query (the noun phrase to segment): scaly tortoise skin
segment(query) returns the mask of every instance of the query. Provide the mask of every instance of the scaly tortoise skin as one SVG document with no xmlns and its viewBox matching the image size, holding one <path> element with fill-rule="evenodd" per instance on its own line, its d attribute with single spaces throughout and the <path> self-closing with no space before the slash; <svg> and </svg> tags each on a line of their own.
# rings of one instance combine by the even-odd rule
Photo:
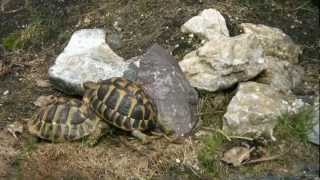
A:
<svg viewBox="0 0 320 180">
<path fill-rule="evenodd" d="M 123 78 L 119 77 L 115 77 L 110 79 L 98 82 L 99 83 L 89 82 L 84 83 L 85 93 L 83 100 L 84 104 L 88 104 L 93 111 L 94 111 L 103 119 L 108 123 L 113 125 L 123 130 L 128 131 L 132 133 L 132 135 L 145 142 L 147 141 L 147 136 L 141 132 L 147 130 L 152 130 L 156 125 L 156 110 L 150 99 L 139 84 L 133 82 Z"/>
<path fill-rule="evenodd" d="M 83 106 L 79 100 L 72 100 L 66 103 L 57 102 L 41 108 L 34 118 L 28 123 L 28 128 L 30 133 L 39 137 L 43 139 L 48 140 L 54 142 L 59 142 L 72 141 L 80 139 L 86 136 L 90 136 L 89 137 L 88 145 L 94 145 L 98 140 L 106 131 L 107 126 L 95 113 L 85 106 Z"/>
</svg>

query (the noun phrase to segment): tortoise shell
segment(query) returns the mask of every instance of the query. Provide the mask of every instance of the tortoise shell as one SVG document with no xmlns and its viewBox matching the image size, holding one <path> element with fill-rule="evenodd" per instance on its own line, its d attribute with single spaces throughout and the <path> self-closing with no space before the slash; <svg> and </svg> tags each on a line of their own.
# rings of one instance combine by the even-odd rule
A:
<svg viewBox="0 0 320 180">
<path fill-rule="evenodd" d="M 64 104 L 58 102 L 47 106 L 40 109 L 36 115 L 28 124 L 29 132 L 43 139 L 49 140 L 55 142 L 60 142 L 77 140 L 81 138 L 90 134 L 93 132 L 100 118 L 96 116 L 94 112 L 87 111 L 81 108 L 81 102 L 77 100 L 73 100 Z"/>
<path fill-rule="evenodd" d="M 84 86 L 86 90 L 84 97 L 84 102 L 89 104 L 93 111 L 94 111 L 103 119 L 107 122 L 123 130 L 129 131 L 138 130 L 142 131 L 154 128 L 156 121 L 156 110 L 150 99 L 139 84 L 133 82 L 124 78 L 119 77 L 115 77 L 110 79 L 98 82 L 93 85 L 89 83 L 85 83 Z"/>
</svg>

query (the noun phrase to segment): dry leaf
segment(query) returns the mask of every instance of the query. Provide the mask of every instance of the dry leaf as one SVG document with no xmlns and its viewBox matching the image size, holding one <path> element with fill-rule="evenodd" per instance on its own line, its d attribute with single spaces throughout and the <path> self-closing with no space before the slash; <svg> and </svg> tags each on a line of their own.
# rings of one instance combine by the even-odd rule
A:
<svg viewBox="0 0 320 180">
<path fill-rule="evenodd" d="M 231 164 L 235 167 L 241 166 L 244 162 L 250 159 L 250 153 L 256 148 L 251 148 L 251 149 L 248 147 L 236 146 L 225 152 L 223 158 L 221 160 L 226 163 Z"/>
<path fill-rule="evenodd" d="M 47 88 L 45 87 L 50 87 L 51 85 L 49 81 L 47 80 L 43 80 L 39 79 L 41 80 L 36 80 L 36 84 L 38 87 Z"/>
</svg>

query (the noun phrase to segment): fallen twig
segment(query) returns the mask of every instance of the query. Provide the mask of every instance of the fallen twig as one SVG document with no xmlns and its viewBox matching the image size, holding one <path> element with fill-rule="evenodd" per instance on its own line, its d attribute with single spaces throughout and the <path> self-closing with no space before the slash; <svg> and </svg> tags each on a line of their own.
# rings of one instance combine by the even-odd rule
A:
<svg viewBox="0 0 320 180">
<path fill-rule="evenodd" d="M 251 160 L 243 163 L 243 165 L 248 164 L 252 164 L 261 162 L 274 160 L 280 157 L 282 154 L 277 155 L 268 157 L 264 157 L 257 159 Z"/>
<path fill-rule="evenodd" d="M 184 167 L 190 170 L 197 178 L 201 179 L 201 177 L 192 166 L 186 165 L 184 165 Z"/>
<path fill-rule="evenodd" d="M 203 130 L 212 131 L 218 132 L 219 133 L 225 137 L 228 141 L 231 141 L 233 139 L 241 139 L 251 141 L 255 140 L 254 139 L 249 137 L 239 136 L 229 136 L 222 131 L 222 130 L 209 127 L 202 127 Z"/>
</svg>

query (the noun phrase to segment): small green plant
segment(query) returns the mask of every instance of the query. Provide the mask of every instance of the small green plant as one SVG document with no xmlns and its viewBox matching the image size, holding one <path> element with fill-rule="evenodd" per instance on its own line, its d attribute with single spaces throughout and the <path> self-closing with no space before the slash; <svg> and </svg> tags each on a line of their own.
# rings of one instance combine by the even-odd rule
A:
<svg viewBox="0 0 320 180">
<path fill-rule="evenodd" d="M 9 34 L 5 37 L 0 40 L 6 49 L 12 50 L 19 49 L 38 49 L 49 44 L 54 41 L 57 42 L 57 37 L 64 41 L 69 34 L 64 32 L 64 23 L 65 11 L 63 11 L 64 6 L 63 3 L 55 1 L 48 1 L 39 0 L 30 2 L 25 9 L 28 13 L 28 17 L 26 20 L 26 27 L 16 30 Z"/>
<path fill-rule="evenodd" d="M 218 175 L 221 165 L 219 165 L 220 161 L 219 156 L 218 158 L 219 146 L 220 148 L 224 141 L 224 137 L 220 134 L 218 133 L 214 133 L 208 136 L 203 139 L 203 146 L 198 155 L 198 159 L 200 163 L 203 167 L 205 171 L 208 175 L 213 177 Z"/>
<path fill-rule="evenodd" d="M 302 142 L 306 143 L 308 139 L 308 134 L 312 128 L 313 125 L 312 120 L 313 116 L 313 112 L 312 108 L 308 107 L 303 109 L 299 112 L 293 115 L 291 115 L 287 113 L 283 114 L 279 119 L 279 123 L 276 128 L 275 130 L 276 134 L 277 137 L 283 139 L 297 139 Z"/>
<path fill-rule="evenodd" d="M 47 40 L 49 33 L 47 28 L 43 25 L 42 25 L 40 21 L 37 21 L 30 24 L 24 29 L 14 32 L 10 34 L 5 38 L 2 41 L 5 47 L 5 48 L 13 50 L 22 48 L 24 49 L 28 47 L 39 47 Z"/>
<path fill-rule="evenodd" d="M 11 33 L 11 34 L 4 38 L 2 41 L 3 44 L 6 49 L 15 49 L 16 45 L 16 42 L 18 38 L 18 34 L 16 33 Z"/>
</svg>

